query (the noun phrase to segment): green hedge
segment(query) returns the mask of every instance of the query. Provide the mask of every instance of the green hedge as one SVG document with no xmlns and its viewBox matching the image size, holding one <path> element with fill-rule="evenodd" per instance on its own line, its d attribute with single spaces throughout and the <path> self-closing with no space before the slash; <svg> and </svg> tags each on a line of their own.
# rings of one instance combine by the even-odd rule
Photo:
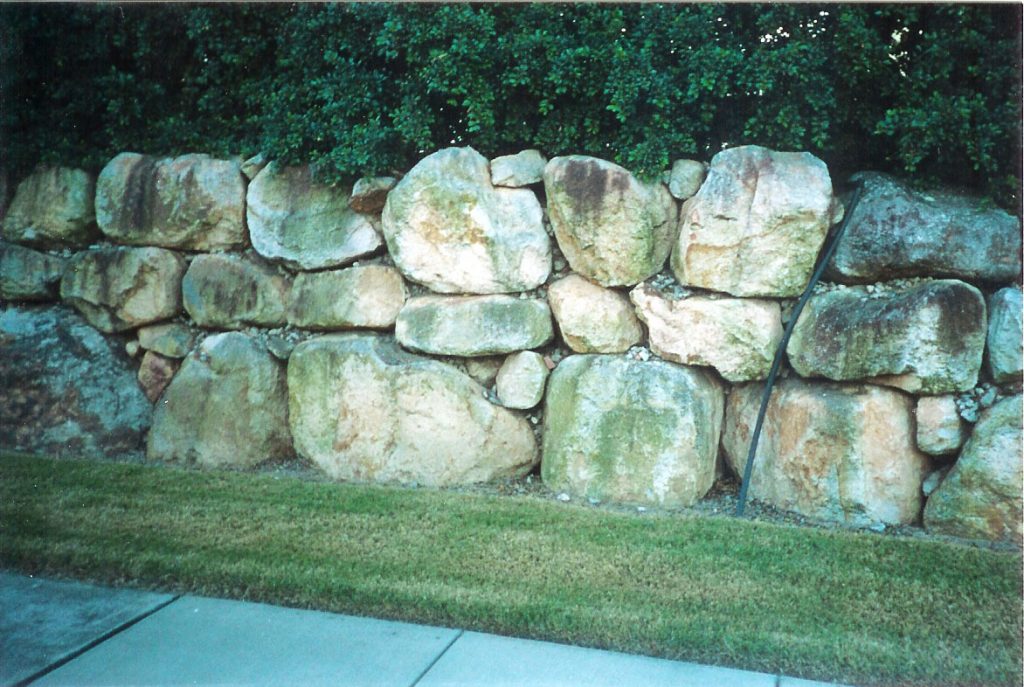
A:
<svg viewBox="0 0 1024 687">
<path fill-rule="evenodd" d="M 687 5 L 246 4 L 242 5 L 0 5 L 3 165 L 18 173 L 42 160 L 97 168 L 122 149 L 171 155 L 185 150 L 238 155 L 264 150 L 277 159 L 310 163 L 326 181 L 408 167 L 426 152 L 454 144 L 471 145 L 487 156 L 536 147 L 548 154 L 583 153 L 611 159 L 644 175 L 653 175 L 681 156 L 707 159 L 724 146 L 756 143 L 779 149 L 810 150 L 839 172 L 872 168 L 981 190 L 1016 209 L 1021 175 L 1021 5 Z"/>
</svg>

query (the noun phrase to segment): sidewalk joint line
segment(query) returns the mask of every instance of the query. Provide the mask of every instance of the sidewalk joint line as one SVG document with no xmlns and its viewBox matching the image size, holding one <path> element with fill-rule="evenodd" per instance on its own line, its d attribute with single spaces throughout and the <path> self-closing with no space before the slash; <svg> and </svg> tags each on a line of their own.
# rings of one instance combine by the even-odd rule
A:
<svg viewBox="0 0 1024 687">
<path fill-rule="evenodd" d="M 24 687 L 76 659 L 99 645 L 170 605 L 180 599 L 183 595 L 175 595 L 168 600 L 159 604 L 148 611 L 121 624 L 75 650 L 60 658 L 50 665 L 40 670 L 15 684 L 13 687 Z"/>
<path fill-rule="evenodd" d="M 410 687 L 416 687 L 416 686 L 436 664 L 454 644 L 457 640 L 461 638 L 466 631 L 462 629 L 459 629 L 455 637 L 452 638 L 444 648 L 416 678 L 410 685 Z"/>
</svg>

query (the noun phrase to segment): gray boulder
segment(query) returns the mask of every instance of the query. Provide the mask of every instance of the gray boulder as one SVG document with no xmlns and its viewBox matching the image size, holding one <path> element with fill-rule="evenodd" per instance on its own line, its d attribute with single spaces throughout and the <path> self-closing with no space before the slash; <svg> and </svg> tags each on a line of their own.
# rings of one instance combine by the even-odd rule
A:
<svg viewBox="0 0 1024 687">
<path fill-rule="evenodd" d="M 0 310 L 0 407 L 0 445 L 7 449 L 57 456 L 79 457 L 111 457 L 137 454 L 142 448 L 146 432 L 151 422 L 152 408 L 137 384 L 131 363 L 119 342 L 105 338 L 76 313 L 65 307 L 13 306 Z"/>
<path fill-rule="evenodd" d="M 0 298 L 17 301 L 48 301 L 57 300 L 59 293 L 59 284 L 66 265 L 65 259 L 32 250 L 18 245 L 0 241 Z"/>
<path fill-rule="evenodd" d="M 283 326 L 286 321 L 286 310 L 291 286 L 290 279 L 280 274 L 272 267 L 255 259 L 234 255 L 206 254 L 197 256 L 192 262 L 181 283 L 182 300 L 185 309 L 198 326 L 219 329 L 236 329 L 251 325 L 269 327 Z"/>
<path fill-rule="evenodd" d="M 41 167 L 20 183 L 11 204 L 3 218 L 2 237 L 9 241 L 43 248 L 87 246 L 98 234 L 94 206 L 96 179 L 83 170 L 62 167 Z"/>
<path fill-rule="evenodd" d="M 1000 384 L 1016 382 L 1020 383 L 1024 366 L 1024 347 L 1022 343 L 1024 335 L 1024 324 L 1022 320 L 1022 292 L 1020 287 L 1008 287 L 995 292 L 989 302 L 989 320 L 987 338 L 988 366 L 994 382 Z"/>
</svg>

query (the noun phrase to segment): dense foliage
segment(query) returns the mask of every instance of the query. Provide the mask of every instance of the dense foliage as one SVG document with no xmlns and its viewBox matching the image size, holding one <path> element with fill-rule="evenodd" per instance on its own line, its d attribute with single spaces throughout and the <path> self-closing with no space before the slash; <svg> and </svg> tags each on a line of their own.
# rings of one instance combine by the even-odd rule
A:
<svg viewBox="0 0 1024 687">
<path fill-rule="evenodd" d="M 1016 208 L 1021 174 L 1021 7 L 1017 5 L 805 5 L 411 4 L 187 5 L 5 5 L 0 8 L 2 165 L 19 172 L 40 161 L 98 167 L 122 149 L 164 154 L 195 150 L 220 154 L 266 152 L 280 160 L 310 162 L 324 180 L 407 167 L 425 152 L 454 144 L 471 145 L 487 156 L 536 147 L 549 155 L 582 153 L 600 156 L 650 176 L 684 155 L 707 159 L 723 147 L 748 143 L 814 152 L 838 171 L 873 168 L 979 189 Z"/>
</svg>

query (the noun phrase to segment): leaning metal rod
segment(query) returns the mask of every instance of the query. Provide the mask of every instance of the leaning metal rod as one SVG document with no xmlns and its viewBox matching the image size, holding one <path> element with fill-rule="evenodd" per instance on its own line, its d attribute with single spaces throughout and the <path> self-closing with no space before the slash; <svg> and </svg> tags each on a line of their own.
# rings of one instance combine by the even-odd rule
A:
<svg viewBox="0 0 1024 687">
<path fill-rule="evenodd" d="M 844 219 L 820 258 L 819 263 L 801 297 L 793 311 L 775 354 L 762 397 L 745 466 L 744 473 L 736 509 L 736 515 L 741 517 L 744 513 L 745 503 L 750 483 L 754 460 L 763 423 L 767 408 L 785 350 L 798 318 L 830 260 L 848 224 L 861 195 L 863 181 L 856 188 L 845 213 Z"/>
</svg>

